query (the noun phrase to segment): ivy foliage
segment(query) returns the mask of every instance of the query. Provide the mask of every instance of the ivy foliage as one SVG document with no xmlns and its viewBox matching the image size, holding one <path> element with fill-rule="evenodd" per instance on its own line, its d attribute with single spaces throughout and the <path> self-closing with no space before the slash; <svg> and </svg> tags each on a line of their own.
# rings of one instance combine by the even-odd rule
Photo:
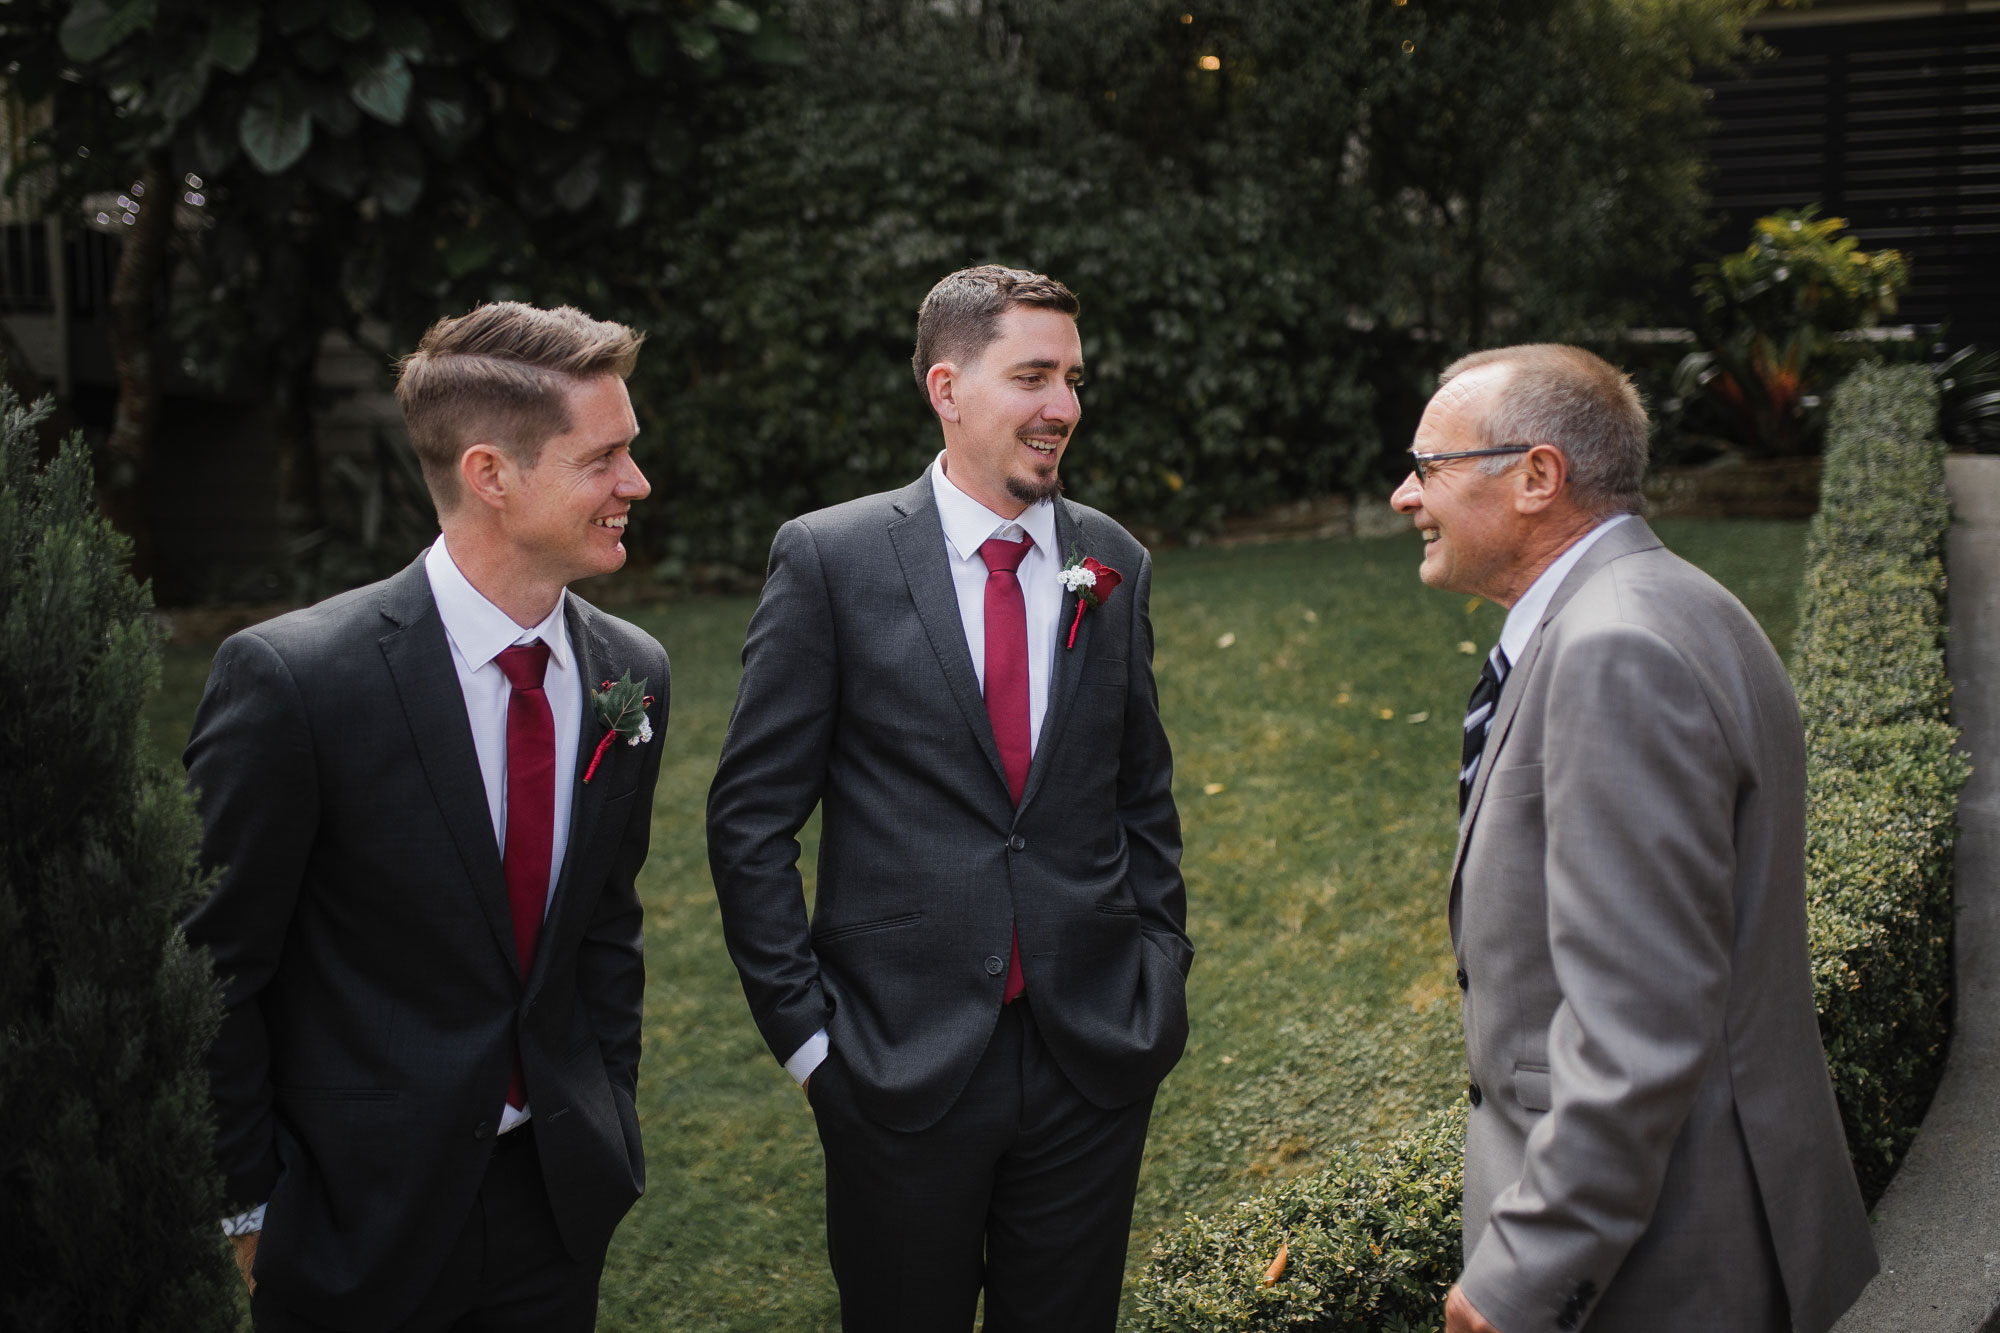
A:
<svg viewBox="0 0 2000 1333">
<path fill-rule="evenodd" d="M 1916 1133 L 1941 1071 L 1948 1035 L 1954 815 L 1968 765 L 1954 750 L 1942 642 L 1946 510 L 1934 383 L 1926 368 L 1869 366 L 1856 371 L 1836 393 L 1819 509 L 1809 531 L 1807 569 L 1791 672 L 1806 728 L 1808 931 L 1820 1032 L 1857 1177 L 1869 1203 L 1878 1198 Z M 1378 1153 L 1347 1152 L 1319 1171 L 1265 1192 L 1212 1219 L 1194 1217 L 1160 1243 L 1134 1297 L 1139 1327 L 1155 1331 L 1439 1329 L 1444 1297 L 1461 1267 L 1463 1109 L 1439 1111 Z M 1266 1282 L 1280 1244 L 1289 1248 L 1283 1274 Z"/>
</svg>

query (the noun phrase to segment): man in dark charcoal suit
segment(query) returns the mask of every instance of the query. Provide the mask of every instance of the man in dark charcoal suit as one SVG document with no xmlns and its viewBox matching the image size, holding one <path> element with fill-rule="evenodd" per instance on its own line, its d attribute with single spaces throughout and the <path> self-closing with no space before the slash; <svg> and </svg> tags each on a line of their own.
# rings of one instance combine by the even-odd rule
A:
<svg viewBox="0 0 2000 1333">
<path fill-rule="evenodd" d="M 1799 716 L 1783 666 L 1752 616 L 1712 578 L 1668 552 L 1636 513 L 1647 454 L 1647 414 L 1628 379 L 1582 349 L 1541 344 L 1479 353 L 1449 367 L 1415 434 L 1415 469 L 1391 500 L 1424 533 L 1423 583 L 1496 601 L 1509 612 L 1467 712 L 1460 784 L 1461 824 L 1448 904 L 1470 1072 L 1463 1207 L 1465 1268 L 1446 1305 L 1449 1333 L 1555 1333 L 1587 1327 L 1613 1333 L 1824 1333 L 1877 1267 L 1818 1033 L 1807 948 L 1804 872 L 1804 749 Z"/>
<path fill-rule="evenodd" d="M 1190 963 L 1168 749 L 1151 671 L 1150 557 L 1104 514 L 1059 498 L 1058 467 L 1080 413 L 1081 356 L 1074 295 L 1048 277 L 990 266 L 954 273 L 935 286 L 920 310 L 914 370 L 943 429 L 944 451 L 912 485 L 797 518 L 781 527 L 744 653 L 745 672 L 709 802 L 709 853 L 729 946 L 763 1037 L 811 1098 L 825 1155 L 829 1253 L 849 1331 L 970 1329 L 983 1286 L 986 1330 L 1110 1330 L 1115 1320 L 1136 1180 L 1154 1092 L 1186 1043 L 1184 979 Z M 816 805 L 823 812 L 815 904 L 808 921 L 795 838 Z"/>
<path fill-rule="evenodd" d="M 435 325 L 403 365 L 397 391 L 443 528 L 440 540 L 399 575 L 232 636 L 218 653 L 185 757 L 205 824 L 204 861 L 221 875 L 186 927 L 224 982 L 226 1017 L 211 1060 L 220 1167 L 242 1216 L 230 1219 L 260 1330 L 590 1330 L 607 1239 L 644 1185 L 634 1096 L 643 972 L 636 874 L 645 857 L 668 698 L 668 663 L 657 641 L 566 592 L 568 581 L 621 567 L 627 511 L 650 490 L 629 454 L 637 428 L 624 384 L 637 358 L 638 335 L 577 313 L 502 302 Z"/>
</svg>

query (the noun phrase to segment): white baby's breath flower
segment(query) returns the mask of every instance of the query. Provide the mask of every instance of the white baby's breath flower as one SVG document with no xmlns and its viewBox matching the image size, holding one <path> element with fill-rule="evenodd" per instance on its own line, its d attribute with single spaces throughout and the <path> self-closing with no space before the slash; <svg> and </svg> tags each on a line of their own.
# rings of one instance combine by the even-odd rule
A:
<svg viewBox="0 0 2000 1333">
<path fill-rule="evenodd" d="M 1093 588 L 1097 582 L 1095 572 L 1080 565 L 1062 569 L 1059 574 L 1059 581 L 1067 591 L 1076 592 L 1086 588 Z"/>
<path fill-rule="evenodd" d="M 628 739 L 628 745 L 635 747 L 642 744 L 650 742 L 654 734 L 650 722 L 649 716 L 642 714 L 638 731 Z"/>
</svg>

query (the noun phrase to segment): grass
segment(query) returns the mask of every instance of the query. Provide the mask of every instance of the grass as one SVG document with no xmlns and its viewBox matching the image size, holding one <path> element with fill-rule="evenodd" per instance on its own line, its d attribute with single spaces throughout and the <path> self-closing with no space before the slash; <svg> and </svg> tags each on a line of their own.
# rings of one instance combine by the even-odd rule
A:
<svg viewBox="0 0 2000 1333">
<path fill-rule="evenodd" d="M 1155 1235 L 1187 1211 L 1212 1212 L 1270 1180 L 1309 1169 L 1338 1143 L 1377 1143 L 1455 1094 L 1462 1079 L 1455 996 L 1443 908 L 1454 824 L 1459 712 L 1503 613 L 1418 584 L 1415 537 L 1163 552 L 1153 602 L 1162 708 L 1174 744 L 1196 965 L 1189 983 L 1193 1038 L 1157 1103 L 1134 1224 L 1132 1267 L 1141 1265 Z M 839 1326 L 824 1256 L 820 1156 L 809 1108 L 757 1038 L 723 946 L 703 849 L 702 808 L 735 689 L 738 653 L 752 600 L 698 600 L 627 614 L 666 643 L 675 666 L 674 708 L 656 808 L 653 853 L 643 873 L 649 973 L 640 1102 L 649 1162 L 650 1191 L 617 1233 L 604 1277 L 601 1329 L 814 1330 Z M 1752 608 L 1784 653 L 1790 646 L 1802 560 L 1802 523 L 1682 522 L 1656 525 L 1667 544 L 1712 572 Z M 209 650 L 172 649 L 149 718 L 165 750 L 177 750 L 199 695 Z"/>
</svg>

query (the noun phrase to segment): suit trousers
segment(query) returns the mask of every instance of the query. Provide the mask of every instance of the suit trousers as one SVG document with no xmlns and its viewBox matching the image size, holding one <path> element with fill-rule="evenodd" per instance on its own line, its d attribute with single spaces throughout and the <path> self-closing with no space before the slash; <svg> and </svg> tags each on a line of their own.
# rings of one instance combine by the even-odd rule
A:
<svg viewBox="0 0 2000 1333">
<path fill-rule="evenodd" d="M 559 1236 L 543 1179 L 530 1122 L 497 1138 L 474 1205 L 439 1275 L 414 1315 L 394 1333 L 589 1333 L 595 1326 L 603 1254 L 579 1262 L 567 1253 Z M 305 1314 L 282 1306 L 261 1286 L 251 1299 L 254 1333 L 329 1333 Z"/>
<path fill-rule="evenodd" d="M 1086 1100 L 1057 1066 L 1038 1032 L 1029 998 L 1004 1006 L 991 1039 L 964 1093 L 937 1124 L 912 1134 L 888 1129 L 856 1111 L 838 1045 L 812 1075 L 808 1089 L 825 1155 L 828 1247 L 846 1333 L 935 1333 L 972 1327 L 983 1286 L 986 1333 L 1108 1333 L 1115 1326 L 1137 1181 L 1154 1096 L 1120 1108 L 1104 1109 Z"/>
</svg>

